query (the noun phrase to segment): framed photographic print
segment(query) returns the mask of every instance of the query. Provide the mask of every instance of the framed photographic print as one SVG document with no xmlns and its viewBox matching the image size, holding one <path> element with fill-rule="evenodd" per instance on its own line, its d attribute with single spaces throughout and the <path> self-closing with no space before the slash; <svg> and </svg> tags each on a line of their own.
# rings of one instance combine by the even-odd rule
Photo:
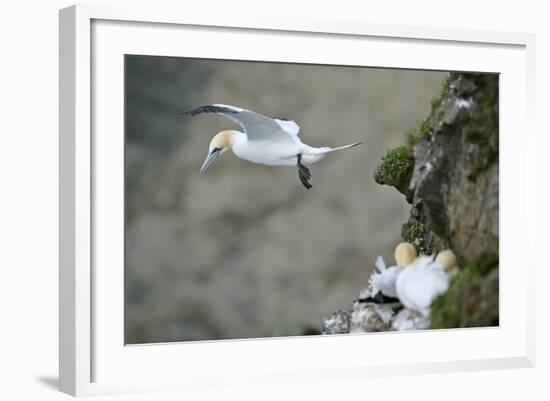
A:
<svg viewBox="0 0 550 401">
<path fill-rule="evenodd" d="M 60 12 L 60 389 L 74 395 L 207 388 L 221 386 L 533 366 L 534 355 L 532 259 L 525 226 L 532 222 L 534 181 L 530 157 L 534 38 L 529 35 L 305 20 L 258 18 L 227 21 L 221 17 L 142 9 L 114 9 L 101 6 L 73 6 Z"/>
</svg>

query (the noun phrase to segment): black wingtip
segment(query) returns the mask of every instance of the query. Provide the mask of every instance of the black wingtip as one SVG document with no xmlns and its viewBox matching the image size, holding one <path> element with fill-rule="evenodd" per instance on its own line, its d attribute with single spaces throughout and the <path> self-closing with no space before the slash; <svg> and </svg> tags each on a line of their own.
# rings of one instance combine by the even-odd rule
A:
<svg viewBox="0 0 550 401">
<path fill-rule="evenodd" d="M 206 113 L 217 113 L 234 114 L 238 114 L 239 111 L 232 109 L 228 107 L 213 105 L 204 105 L 182 113 L 181 114 L 182 117 L 186 117 L 188 116 L 192 117 L 199 114 Z"/>
<path fill-rule="evenodd" d="M 184 118 L 186 117 L 190 117 L 194 115 L 193 113 L 194 109 L 192 110 L 190 110 L 183 112 L 180 113 L 180 116 Z"/>
<path fill-rule="evenodd" d="M 208 111 L 204 110 L 206 106 L 201 106 L 196 108 L 195 108 L 181 113 L 181 116 L 184 117 L 192 117 L 198 114 L 200 114 Z"/>
</svg>

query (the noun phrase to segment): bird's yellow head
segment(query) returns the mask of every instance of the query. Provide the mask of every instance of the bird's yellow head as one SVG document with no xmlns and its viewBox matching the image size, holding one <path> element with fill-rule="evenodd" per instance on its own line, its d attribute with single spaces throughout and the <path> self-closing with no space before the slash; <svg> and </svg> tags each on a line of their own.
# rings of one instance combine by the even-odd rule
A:
<svg viewBox="0 0 550 401">
<path fill-rule="evenodd" d="M 436 258 L 436 261 L 448 271 L 454 270 L 454 269 L 458 268 L 457 260 L 455 255 L 453 251 L 449 249 L 446 249 L 446 250 L 439 252 Z"/>
<path fill-rule="evenodd" d="M 405 266 L 409 265 L 416 259 L 418 255 L 415 247 L 411 244 L 407 242 L 402 242 L 397 245 L 394 255 L 397 266 Z"/>
<path fill-rule="evenodd" d="M 200 172 L 204 172 L 219 156 L 228 150 L 232 148 L 234 141 L 234 131 L 230 130 L 226 130 L 220 132 L 214 136 L 209 145 L 208 154 L 206 158 L 201 167 Z"/>
</svg>

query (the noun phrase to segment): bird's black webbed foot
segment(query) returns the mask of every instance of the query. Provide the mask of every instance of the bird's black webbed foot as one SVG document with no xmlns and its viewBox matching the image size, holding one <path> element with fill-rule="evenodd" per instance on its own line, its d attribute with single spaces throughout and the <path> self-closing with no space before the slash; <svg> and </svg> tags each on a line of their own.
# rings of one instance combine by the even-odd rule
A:
<svg viewBox="0 0 550 401">
<path fill-rule="evenodd" d="M 309 169 L 301 163 L 301 159 L 302 155 L 298 153 L 297 158 L 297 162 L 298 172 L 299 178 L 304 187 L 309 190 L 313 186 L 308 182 L 311 178 L 311 174 Z"/>
</svg>

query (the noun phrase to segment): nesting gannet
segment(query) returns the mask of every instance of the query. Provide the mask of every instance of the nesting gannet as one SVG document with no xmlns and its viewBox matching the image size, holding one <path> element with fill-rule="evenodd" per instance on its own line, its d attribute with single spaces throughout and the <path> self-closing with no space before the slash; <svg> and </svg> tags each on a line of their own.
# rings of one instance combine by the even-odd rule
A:
<svg viewBox="0 0 550 401">
<path fill-rule="evenodd" d="M 378 272 L 374 271 L 369 279 L 369 289 L 375 300 L 379 293 L 386 297 L 392 298 L 396 298 L 397 294 L 395 288 L 396 279 L 406 266 L 412 263 L 418 255 L 415 248 L 411 243 L 403 242 L 398 244 L 395 250 L 394 255 L 396 266 L 387 267 L 382 256 L 379 256 L 375 262 Z"/>
<path fill-rule="evenodd" d="M 456 271 L 456 258 L 454 254 L 451 250 L 446 250 L 438 254 L 434 261 L 434 256 L 420 256 L 410 265 L 401 272 L 397 278 L 395 286 L 398 299 L 407 308 L 418 312 L 425 317 L 429 317 L 431 304 L 435 297 L 447 291 L 450 279 Z"/>
<path fill-rule="evenodd" d="M 206 170 L 214 160 L 229 149 L 239 158 L 259 164 L 274 166 L 297 166 L 299 178 L 305 188 L 309 189 L 313 186 L 309 182 L 311 175 L 310 171 L 306 166 L 314 164 L 321 160 L 328 153 L 353 147 L 360 144 L 356 143 L 335 148 L 327 147 L 316 148 L 305 144 L 300 140 L 299 134 L 300 128 L 296 121 L 280 119 L 273 119 L 251 111 L 234 106 L 221 104 L 213 104 L 199 107 L 181 114 L 185 116 L 193 116 L 204 113 L 215 113 L 228 118 L 241 126 L 244 132 L 233 130 L 225 130 L 220 132 L 211 140 L 206 158 L 200 170 L 202 172 Z"/>
</svg>

